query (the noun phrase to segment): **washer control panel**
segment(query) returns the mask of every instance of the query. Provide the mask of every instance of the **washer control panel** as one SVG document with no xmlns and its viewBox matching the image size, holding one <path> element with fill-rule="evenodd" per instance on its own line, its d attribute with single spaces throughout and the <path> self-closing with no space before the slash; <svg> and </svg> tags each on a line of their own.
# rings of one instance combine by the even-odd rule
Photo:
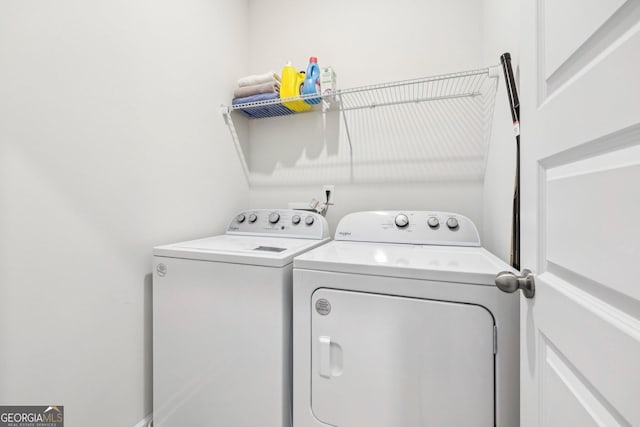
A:
<svg viewBox="0 0 640 427">
<path fill-rule="evenodd" d="M 226 234 L 263 236 L 268 235 L 276 237 L 282 237 L 312 239 L 323 239 L 329 237 L 328 225 L 326 219 L 318 213 L 305 211 L 285 209 L 256 209 L 242 212 L 236 215 L 227 228 Z"/>
<path fill-rule="evenodd" d="M 470 219 L 462 215 L 448 212 L 428 211 L 368 211 L 349 214 L 342 218 L 337 227 L 335 240 L 430 245 L 469 246 L 481 246 L 478 230 Z"/>
</svg>

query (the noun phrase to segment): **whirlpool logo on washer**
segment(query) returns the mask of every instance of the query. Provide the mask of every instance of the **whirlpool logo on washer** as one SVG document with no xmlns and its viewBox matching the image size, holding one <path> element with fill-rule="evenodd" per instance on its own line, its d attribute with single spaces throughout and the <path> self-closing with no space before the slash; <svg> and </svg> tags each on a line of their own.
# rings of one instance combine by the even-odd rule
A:
<svg viewBox="0 0 640 427">
<path fill-rule="evenodd" d="M 158 264 L 156 268 L 156 272 L 159 277 L 163 277 L 165 276 L 167 272 L 167 268 L 165 264 L 161 263 L 159 264 Z"/>
</svg>

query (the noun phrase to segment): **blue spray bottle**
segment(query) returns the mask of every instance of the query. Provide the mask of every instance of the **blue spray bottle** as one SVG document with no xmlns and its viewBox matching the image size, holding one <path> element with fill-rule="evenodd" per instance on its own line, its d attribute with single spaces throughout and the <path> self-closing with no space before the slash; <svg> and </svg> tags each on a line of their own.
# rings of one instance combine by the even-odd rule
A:
<svg viewBox="0 0 640 427">
<path fill-rule="evenodd" d="M 319 87 L 319 83 L 320 71 L 317 61 L 317 57 L 310 57 L 308 68 L 307 67 L 303 88 L 303 95 L 311 95 L 320 93 Z M 312 97 L 308 98 L 305 98 L 304 101 L 309 104 L 316 104 L 320 103 L 321 99 L 320 97 Z"/>
</svg>

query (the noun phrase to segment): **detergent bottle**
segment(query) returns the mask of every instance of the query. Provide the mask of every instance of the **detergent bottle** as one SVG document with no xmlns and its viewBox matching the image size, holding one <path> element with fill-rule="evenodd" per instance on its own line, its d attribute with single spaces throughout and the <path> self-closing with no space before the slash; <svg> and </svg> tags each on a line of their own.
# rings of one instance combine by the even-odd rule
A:
<svg viewBox="0 0 640 427">
<path fill-rule="evenodd" d="M 320 83 L 319 79 L 320 77 L 320 69 L 318 65 L 316 57 L 310 57 L 309 62 L 306 73 L 304 84 L 303 94 L 307 95 L 320 94 L 320 89 L 319 87 Z M 303 100 L 309 104 L 316 104 L 320 103 L 321 99 L 320 97 L 310 97 Z"/>
<path fill-rule="evenodd" d="M 305 77 L 305 74 L 296 70 L 289 61 L 284 67 L 281 74 L 280 97 L 283 99 L 293 97 L 299 97 L 301 95 Z M 297 100 L 282 101 L 282 104 L 286 107 L 297 112 L 307 111 L 311 109 L 311 106 L 299 99 Z"/>
</svg>

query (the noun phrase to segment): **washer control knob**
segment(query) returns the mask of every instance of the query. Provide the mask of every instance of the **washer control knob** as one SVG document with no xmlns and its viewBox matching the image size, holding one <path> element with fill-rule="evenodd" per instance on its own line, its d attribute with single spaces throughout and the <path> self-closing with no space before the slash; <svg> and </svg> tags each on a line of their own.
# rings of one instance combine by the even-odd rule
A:
<svg viewBox="0 0 640 427">
<path fill-rule="evenodd" d="M 236 216 L 236 220 L 238 223 L 242 223 L 244 222 L 246 218 L 244 214 L 240 214 Z"/>
<path fill-rule="evenodd" d="M 252 223 L 256 222 L 257 218 L 257 215 L 253 213 L 249 215 L 248 221 L 251 223 Z"/>
<path fill-rule="evenodd" d="M 404 214 L 400 214 L 395 217 L 395 223 L 398 227 L 403 228 L 409 225 L 409 221 L 408 217 Z"/>
<path fill-rule="evenodd" d="M 279 213 L 275 212 L 274 212 L 269 215 L 269 221 L 271 224 L 275 224 L 279 221 L 280 217 Z"/>
<path fill-rule="evenodd" d="M 316 219 L 312 216 L 310 215 L 305 218 L 305 224 L 309 226 L 313 224 L 315 220 Z"/>
<path fill-rule="evenodd" d="M 437 217 L 433 216 L 432 216 L 428 218 L 427 223 L 430 228 L 437 228 L 439 225 L 439 221 Z"/>
<path fill-rule="evenodd" d="M 292 222 L 294 225 L 298 225 L 301 221 L 301 219 L 300 215 L 296 215 L 298 214 L 292 216 Z"/>
<path fill-rule="evenodd" d="M 451 217 L 449 218 L 448 218 L 446 223 L 448 228 L 452 230 L 457 229 L 459 225 L 458 220 L 455 218 Z"/>
</svg>

